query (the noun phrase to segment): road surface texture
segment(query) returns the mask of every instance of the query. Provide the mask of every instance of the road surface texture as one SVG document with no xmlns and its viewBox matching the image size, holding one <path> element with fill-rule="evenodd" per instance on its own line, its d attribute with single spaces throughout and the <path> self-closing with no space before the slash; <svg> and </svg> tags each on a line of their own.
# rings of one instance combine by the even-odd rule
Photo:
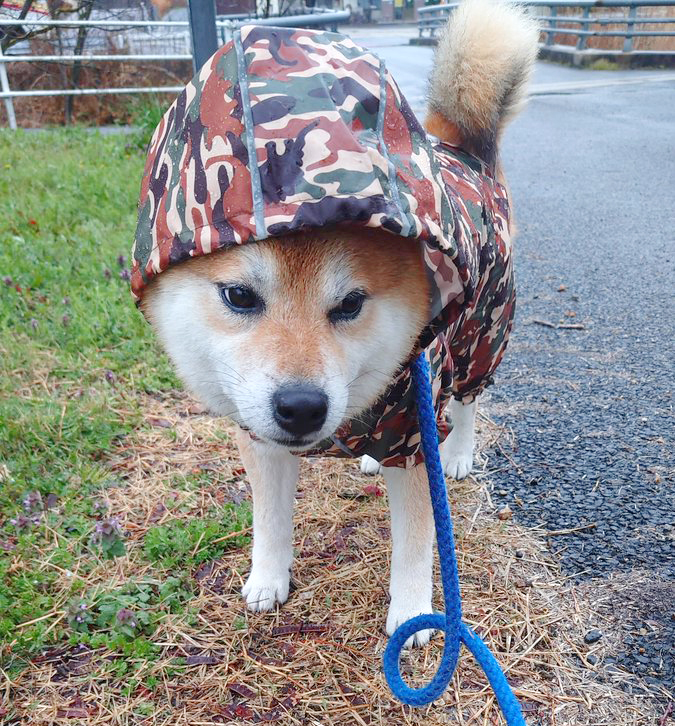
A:
<svg viewBox="0 0 675 726">
<path fill-rule="evenodd" d="M 673 395 L 675 366 L 675 74 L 671 71 L 589 71 L 538 63 L 529 108 L 506 133 L 502 154 L 512 189 L 519 232 L 516 245 L 519 298 L 515 330 L 504 362 L 487 397 L 491 414 L 513 434 L 511 442 L 491 454 L 495 501 L 509 504 L 519 522 L 546 532 L 577 531 L 548 538 L 566 573 L 581 583 L 598 578 L 607 584 L 609 596 L 605 604 L 623 624 L 623 644 L 615 665 L 638 676 L 639 689 L 662 692 L 675 689 L 675 415 Z M 354 38 L 383 57 L 417 114 L 423 114 L 426 76 L 433 60 L 430 48 L 406 46 L 406 30 L 355 31 Z"/>
</svg>

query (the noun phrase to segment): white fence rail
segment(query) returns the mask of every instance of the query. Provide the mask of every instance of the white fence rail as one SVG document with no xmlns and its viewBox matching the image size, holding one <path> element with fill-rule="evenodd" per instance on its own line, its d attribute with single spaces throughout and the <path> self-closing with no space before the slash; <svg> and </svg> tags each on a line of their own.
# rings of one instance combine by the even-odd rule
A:
<svg viewBox="0 0 675 726">
<path fill-rule="evenodd" d="M 529 6 L 541 26 L 541 31 L 545 36 L 542 46 L 551 46 L 556 35 L 576 36 L 576 50 L 586 50 L 588 37 L 618 37 L 624 39 L 622 53 L 637 55 L 675 55 L 675 50 L 652 51 L 636 49 L 633 42 L 636 37 L 670 37 L 675 39 L 675 16 L 655 17 L 653 13 L 641 16 L 637 12 L 642 8 L 662 8 L 665 14 L 667 8 L 675 7 L 675 0 L 521 0 L 522 4 Z M 449 3 L 418 8 L 418 27 L 420 39 L 426 33 L 433 39 L 437 30 L 444 26 L 450 13 L 459 4 Z M 598 30 L 590 26 L 619 25 L 626 26 L 615 30 Z M 576 15 L 558 14 L 559 9 L 572 9 L 581 12 Z M 657 24 L 664 30 L 643 30 L 640 26 Z"/>
<path fill-rule="evenodd" d="M 8 63 L 39 62 L 49 63 L 84 64 L 99 62 L 155 62 L 184 61 L 193 59 L 188 21 L 164 21 L 109 19 L 75 20 L 57 20 L 33 17 L 22 20 L 0 16 L 0 28 L 19 27 L 29 32 L 44 27 L 53 31 L 37 37 L 48 40 L 59 48 L 60 52 L 43 54 L 22 52 L 0 52 L 0 97 L 5 103 L 9 127 L 16 130 L 17 125 L 13 99 L 29 97 L 78 96 L 113 94 L 176 93 L 184 87 L 175 85 L 144 87 L 78 88 L 11 90 L 6 67 Z M 337 30 L 338 24 L 349 21 L 350 11 L 327 12 L 318 9 L 312 13 L 269 18 L 251 18 L 241 15 L 217 20 L 216 27 L 221 43 L 228 42 L 237 28 L 248 23 L 293 27 L 322 26 Z M 83 28 L 105 30 L 93 43 L 87 42 L 81 54 L 74 54 L 74 42 L 63 43 L 63 39 L 55 36 L 61 30 L 75 30 Z"/>
</svg>

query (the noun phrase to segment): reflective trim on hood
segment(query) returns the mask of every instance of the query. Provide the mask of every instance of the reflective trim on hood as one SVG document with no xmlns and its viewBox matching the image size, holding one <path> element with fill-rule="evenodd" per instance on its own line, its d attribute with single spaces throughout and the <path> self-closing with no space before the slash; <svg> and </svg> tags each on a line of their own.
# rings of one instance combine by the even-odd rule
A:
<svg viewBox="0 0 675 726">
<path fill-rule="evenodd" d="M 244 133 L 249 159 L 256 157 L 256 151 L 253 122 L 246 71 L 246 64 L 240 31 L 236 31 L 233 40 L 237 55 L 238 80 L 241 94 L 242 108 L 245 124 Z M 252 201 L 256 226 L 256 239 L 264 239 L 268 236 L 265 221 L 263 205 L 263 199 L 260 176 L 257 165 L 251 174 L 252 190 Z"/>
<path fill-rule="evenodd" d="M 133 255 L 132 290 L 139 301 L 149 280 L 172 264 L 222 248 L 308 228 L 347 224 L 386 229 L 396 236 L 418 238 L 425 246 L 425 257 L 433 287 L 432 313 L 434 318 L 458 295 L 466 302 L 474 285 L 462 251 L 476 231 L 456 222 L 457 203 L 442 176 L 437 150 L 433 147 L 394 80 L 378 57 L 339 34 L 301 29 L 245 26 L 206 63 L 168 110 L 153 135 L 144 172 Z"/>
</svg>

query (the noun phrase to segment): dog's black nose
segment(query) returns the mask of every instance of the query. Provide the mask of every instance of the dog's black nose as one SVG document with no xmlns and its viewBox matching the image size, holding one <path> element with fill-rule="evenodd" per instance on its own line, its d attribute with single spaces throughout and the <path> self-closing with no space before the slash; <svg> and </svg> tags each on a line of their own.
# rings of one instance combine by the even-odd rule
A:
<svg viewBox="0 0 675 726">
<path fill-rule="evenodd" d="M 317 388 L 305 385 L 294 385 L 280 388 L 273 394 L 272 403 L 275 420 L 281 428 L 297 437 L 301 437 L 319 430 L 323 425 L 326 419 L 328 408 L 328 399 L 325 393 Z"/>
</svg>

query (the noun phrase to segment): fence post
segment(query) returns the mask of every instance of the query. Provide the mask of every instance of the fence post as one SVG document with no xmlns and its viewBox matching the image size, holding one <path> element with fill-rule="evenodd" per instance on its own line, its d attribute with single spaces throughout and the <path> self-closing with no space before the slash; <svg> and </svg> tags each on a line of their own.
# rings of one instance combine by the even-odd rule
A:
<svg viewBox="0 0 675 726">
<path fill-rule="evenodd" d="M 550 17 L 554 19 L 549 20 L 549 30 L 546 38 L 545 45 L 549 46 L 553 44 L 555 33 L 554 31 L 557 26 L 557 22 L 555 18 L 557 18 L 557 7 L 553 5 L 550 9 Z"/>
<path fill-rule="evenodd" d="M 11 93 L 6 68 L 6 64 L 2 58 L 4 56 L 2 48 L 0 44 L 0 86 L 3 93 Z M 8 119 L 8 125 L 11 130 L 17 130 L 17 126 L 13 102 L 11 95 L 4 98 Z"/>
<path fill-rule="evenodd" d="M 196 74 L 204 64 L 218 48 L 216 25 L 215 0 L 189 0 L 189 16 L 193 58 L 193 64 Z"/>
<path fill-rule="evenodd" d="M 637 7 L 633 5 L 630 8 L 628 16 L 628 20 L 626 30 L 626 35 L 624 41 L 623 51 L 627 53 L 633 51 L 633 34 L 636 16 L 637 16 Z"/>
<path fill-rule="evenodd" d="M 436 9 L 431 13 L 431 17 L 433 22 L 430 28 L 430 37 L 435 39 L 435 36 L 437 25 L 436 21 L 441 19 L 442 15 L 441 10 Z"/>
<path fill-rule="evenodd" d="M 585 50 L 588 36 L 584 34 L 580 34 L 578 39 L 577 46 L 577 50 Z M 586 6 L 583 10 L 583 18 L 587 20 L 590 14 L 590 8 Z M 580 23 L 581 28 L 580 29 L 584 31 L 588 31 L 590 23 L 586 22 L 584 23 Z"/>
</svg>

